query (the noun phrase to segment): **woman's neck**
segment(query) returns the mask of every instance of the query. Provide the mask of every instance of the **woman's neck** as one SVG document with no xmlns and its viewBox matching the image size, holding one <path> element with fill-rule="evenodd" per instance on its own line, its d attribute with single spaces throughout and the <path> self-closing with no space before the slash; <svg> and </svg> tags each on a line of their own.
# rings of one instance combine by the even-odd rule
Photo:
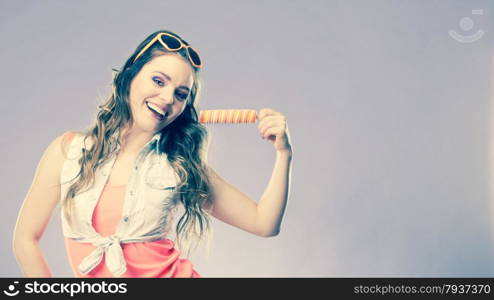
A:
<svg viewBox="0 0 494 300">
<path fill-rule="evenodd" d="M 154 135 L 155 134 L 150 132 L 133 129 L 131 130 L 124 130 L 121 137 L 121 145 L 120 149 L 121 153 L 132 154 L 137 155 L 147 143 L 151 140 Z"/>
</svg>

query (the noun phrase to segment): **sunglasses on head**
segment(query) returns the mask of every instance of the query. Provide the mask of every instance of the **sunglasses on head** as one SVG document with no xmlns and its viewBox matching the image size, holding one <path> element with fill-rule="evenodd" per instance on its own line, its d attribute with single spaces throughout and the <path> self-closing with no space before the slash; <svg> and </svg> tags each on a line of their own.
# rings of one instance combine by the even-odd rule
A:
<svg viewBox="0 0 494 300">
<path fill-rule="evenodd" d="M 161 43 L 162 46 L 169 51 L 175 52 L 185 48 L 187 53 L 188 58 L 190 62 L 194 67 L 198 68 L 202 68 L 202 62 L 197 51 L 190 46 L 185 44 L 177 37 L 167 33 L 159 33 L 141 50 L 135 58 L 134 62 L 148 49 L 157 41 Z"/>
</svg>

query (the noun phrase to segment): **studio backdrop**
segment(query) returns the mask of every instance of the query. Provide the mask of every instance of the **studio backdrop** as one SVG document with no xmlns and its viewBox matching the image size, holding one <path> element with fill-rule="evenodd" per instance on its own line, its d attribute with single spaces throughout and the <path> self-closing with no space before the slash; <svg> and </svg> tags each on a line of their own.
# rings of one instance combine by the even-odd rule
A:
<svg viewBox="0 0 494 300">
<path fill-rule="evenodd" d="M 309 277 L 494 276 L 494 180 L 493 35 L 494 5 L 492 1 L 385 1 L 274 0 L 270 1 L 68 1 L 0 0 L 0 87 L 1 169 L 0 277 L 22 277 L 12 251 L 12 236 L 18 212 L 30 186 L 38 163 L 48 143 L 66 131 L 86 129 L 95 119 L 98 105 L 109 95 L 113 68 L 119 68 L 142 40 L 156 30 L 167 29 L 177 32 L 200 52 L 204 61 L 201 109 L 252 109 L 271 108 L 286 114 L 293 147 L 292 187 L 280 234 L 271 238 L 258 237 L 218 221 L 213 221 L 214 234 L 209 254 L 197 252 L 190 258 L 196 270 L 204 277 Z M 208 125 L 212 137 L 208 160 L 219 174 L 253 199 L 259 199 L 269 179 L 275 159 L 275 153 L 270 143 L 260 138 L 255 125 Z M 64 246 L 59 213 L 55 212 L 41 240 L 41 247 L 55 277 L 73 277 Z"/>
</svg>

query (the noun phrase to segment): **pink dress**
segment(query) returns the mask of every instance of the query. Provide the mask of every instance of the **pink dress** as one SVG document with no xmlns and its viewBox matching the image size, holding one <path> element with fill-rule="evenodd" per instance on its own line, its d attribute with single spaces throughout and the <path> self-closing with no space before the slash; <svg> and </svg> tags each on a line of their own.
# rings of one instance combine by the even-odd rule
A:
<svg viewBox="0 0 494 300">
<path fill-rule="evenodd" d="M 180 252 L 176 249 L 173 241 L 169 239 L 164 239 L 158 241 L 150 242 L 121 244 L 127 265 L 127 270 L 121 277 L 161 278 L 164 277 L 187 277 L 196 278 L 201 277 L 193 268 L 192 264 L 189 260 L 179 258 Z M 107 236 L 115 233 L 118 224 L 122 216 L 122 212 L 126 185 L 116 186 L 106 184 L 93 213 L 92 222 L 94 229 L 103 236 Z M 96 247 L 89 243 L 82 243 L 65 237 L 65 244 L 70 264 L 74 274 L 77 277 L 113 277 L 112 273 L 107 269 L 104 255 L 100 264 L 85 276 L 78 271 L 78 266 L 86 256 L 90 254 Z M 74 132 L 68 132 L 69 140 L 74 136 Z"/>
</svg>

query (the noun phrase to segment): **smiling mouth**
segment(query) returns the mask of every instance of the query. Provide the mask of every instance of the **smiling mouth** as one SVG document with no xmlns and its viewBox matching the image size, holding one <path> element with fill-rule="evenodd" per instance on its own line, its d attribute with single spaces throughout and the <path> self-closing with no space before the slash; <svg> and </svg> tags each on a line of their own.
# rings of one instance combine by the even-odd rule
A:
<svg viewBox="0 0 494 300">
<path fill-rule="evenodd" d="M 162 111 L 158 108 L 146 101 L 146 105 L 148 108 L 152 113 L 154 117 L 160 121 L 164 120 L 168 115 L 168 112 L 164 112 Z"/>
</svg>

